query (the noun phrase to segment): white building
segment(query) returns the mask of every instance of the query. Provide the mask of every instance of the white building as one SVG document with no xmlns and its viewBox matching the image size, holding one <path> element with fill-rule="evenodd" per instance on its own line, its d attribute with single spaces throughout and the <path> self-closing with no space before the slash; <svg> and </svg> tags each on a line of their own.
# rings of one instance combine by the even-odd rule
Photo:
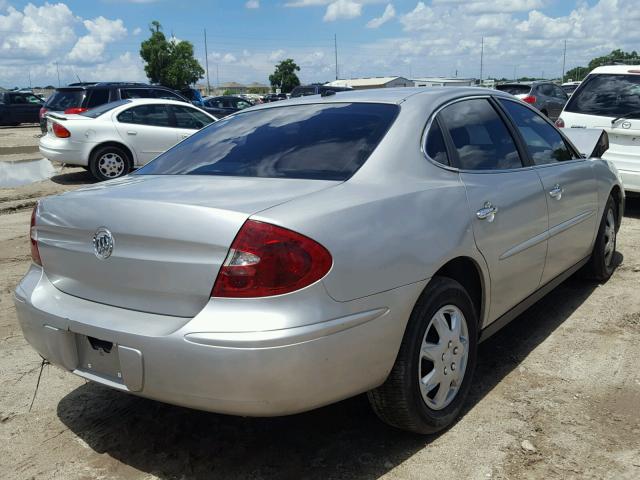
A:
<svg viewBox="0 0 640 480">
<path fill-rule="evenodd" d="M 350 87 L 357 90 L 362 89 L 388 88 L 399 87 L 414 87 L 414 82 L 403 77 L 394 76 L 392 77 L 370 77 L 364 78 L 342 79 L 337 80 L 327 83 L 326 85 L 331 86 Z"/>
<path fill-rule="evenodd" d="M 471 86 L 475 85 L 475 79 L 465 78 L 457 78 L 435 77 L 426 77 L 422 78 L 416 78 L 412 79 L 414 86 L 419 87 L 446 86 Z"/>
</svg>

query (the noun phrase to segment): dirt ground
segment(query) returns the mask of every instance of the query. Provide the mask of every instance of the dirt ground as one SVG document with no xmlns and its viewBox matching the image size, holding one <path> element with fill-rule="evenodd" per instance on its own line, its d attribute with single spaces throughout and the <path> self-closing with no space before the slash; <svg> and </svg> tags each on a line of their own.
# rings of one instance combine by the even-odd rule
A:
<svg viewBox="0 0 640 480">
<path fill-rule="evenodd" d="M 28 225 L 31 206 L 39 197 L 74 188 L 91 181 L 84 169 L 64 168 L 52 179 L 21 187 L 0 190 L 0 477 L 4 479 L 185 479 L 189 478 L 242 479 L 421 479 L 425 478 L 514 479 L 566 478 L 587 479 L 640 479 L 640 206 L 640 199 L 629 199 L 618 245 L 620 265 L 611 280 L 602 286 L 573 277 L 480 347 L 478 370 L 465 413 L 452 428 L 438 436 L 421 437 L 394 430 L 378 422 L 362 396 L 309 413 L 281 418 L 255 419 L 224 416 L 189 410 L 135 397 L 91 383 L 51 366 L 45 368 L 33 409 L 29 412 L 41 361 L 20 334 L 11 293 L 29 265 Z"/>
</svg>

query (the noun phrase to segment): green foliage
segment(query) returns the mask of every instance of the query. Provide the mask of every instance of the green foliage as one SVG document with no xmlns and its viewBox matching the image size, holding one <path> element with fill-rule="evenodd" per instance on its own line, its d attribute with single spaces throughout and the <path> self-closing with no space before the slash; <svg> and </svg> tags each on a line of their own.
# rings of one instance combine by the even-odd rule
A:
<svg viewBox="0 0 640 480">
<path fill-rule="evenodd" d="M 226 89 L 225 91 L 224 89 L 223 95 L 232 95 L 236 94 L 236 91 L 228 89 Z"/>
<path fill-rule="evenodd" d="M 268 92 L 268 89 L 264 87 L 253 87 L 249 88 L 247 93 L 252 94 L 263 94 Z"/>
<path fill-rule="evenodd" d="M 616 64 L 616 63 L 631 64 L 640 64 L 640 57 L 636 51 L 629 52 L 625 52 L 619 49 L 617 49 L 606 55 L 592 59 L 589 63 L 587 67 L 579 66 L 567 71 L 565 75 L 565 79 L 571 79 L 574 81 L 582 81 L 590 71 L 600 66 Z"/>
<path fill-rule="evenodd" d="M 167 40 L 158 21 L 153 21 L 150 26 L 151 37 L 141 43 L 140 55 L 145 62 L 145 72 L 150 81 L 177 90 L 184 88 L 202 78 L 204 74 L 204 70 L 193 55 L 193 45 L 186 41 L 173 41 Z"/>
<path fill-rule="evenodd" d="M 281 93 L 290 93 L 295 87 L 300 85 L 300 81 L 295 72 L 300 70 L 300 67 L 295 63 L 293 59 L 287 59 L 282 61 L 277 65 L 276 65 L 274 73 L 269 76 L 269 80 L 272 87 L 277 88 L 281 88 Z"/>
</svg>

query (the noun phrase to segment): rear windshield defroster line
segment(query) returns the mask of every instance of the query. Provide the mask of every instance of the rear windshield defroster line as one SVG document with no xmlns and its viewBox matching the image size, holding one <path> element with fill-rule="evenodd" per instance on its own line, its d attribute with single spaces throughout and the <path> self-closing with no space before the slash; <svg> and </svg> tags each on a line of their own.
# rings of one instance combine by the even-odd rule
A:
<svg viewBox="0 0 640 480">
<path fill-rule="evenodd" d="M 137 171 L 138 175 L 205 175 L 333 180 L 344 181 L 351 177 L 365 162 L 395 120 L 399 110 L 398 105 L 373 103 L 331 103 L 284 106 L 244 112 L 216 122 L 196 133 Z"/>
</svg>

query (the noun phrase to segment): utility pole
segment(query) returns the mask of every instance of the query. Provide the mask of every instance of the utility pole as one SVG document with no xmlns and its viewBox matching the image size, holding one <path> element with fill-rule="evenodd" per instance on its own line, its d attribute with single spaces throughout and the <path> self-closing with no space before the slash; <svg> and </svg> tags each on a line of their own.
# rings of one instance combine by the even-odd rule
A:
<svg viewBox="0 0 640 480">
<path fill-rule="evenodd" d="M 204 30 L 205 57 L 206 70 L 207 84 L 207 95 L 210 95 L 210 82 L 209 75 L 208 54 L 208 49 L 207 42 L 206 27 Z"/>
<path fill-rule="evenodd" d="M 30 68 L 28 72 L 29 76 L 29 89 L 32 90 L 32 83 L 31 81 Z"/>
<path fill-rule="evenodd" d="M 482 86 L 483 74 L 483 59 L 484 41 L 484 37 L 482 37 L 481 42 L 481 49 L 480 68 L 480 86 Z"/>
<path fill-rule="evenodd" d="M 61 86 L 60 82 L 60 78 L 59 67 L 58 62 L 56 62 L 57 76 L 58 80 L 58 84 L 59 88 Z"/>
<path fill-rule="evenodd" d="M 562 74 L 562 78 L 561 83 L 564 83 L 565 79 L 565 70 L 566 52 L 567 41 L 565 38 L 564 43 L 563 59 Z"/>
<path fill-rule="evenodd" d="M 335 75 L 337 81 L 338 79 L 338 62 L 337 43 L 337 36 L 338 35 L 334 34 L 334 42 L 335 62 Z"/>
<path fill-rule="evenodd" d="M 514 78 L 514 82 L 517 82 L 517 65 L 514 65 L 514 72 L 513 76 Z"/>
<path fill-rule="evenodd" d="M 216 84 L 218 91 L 220 87 L 219 78 L 219 65 L 220 64 L 216 63 Z"/>
</svg>

